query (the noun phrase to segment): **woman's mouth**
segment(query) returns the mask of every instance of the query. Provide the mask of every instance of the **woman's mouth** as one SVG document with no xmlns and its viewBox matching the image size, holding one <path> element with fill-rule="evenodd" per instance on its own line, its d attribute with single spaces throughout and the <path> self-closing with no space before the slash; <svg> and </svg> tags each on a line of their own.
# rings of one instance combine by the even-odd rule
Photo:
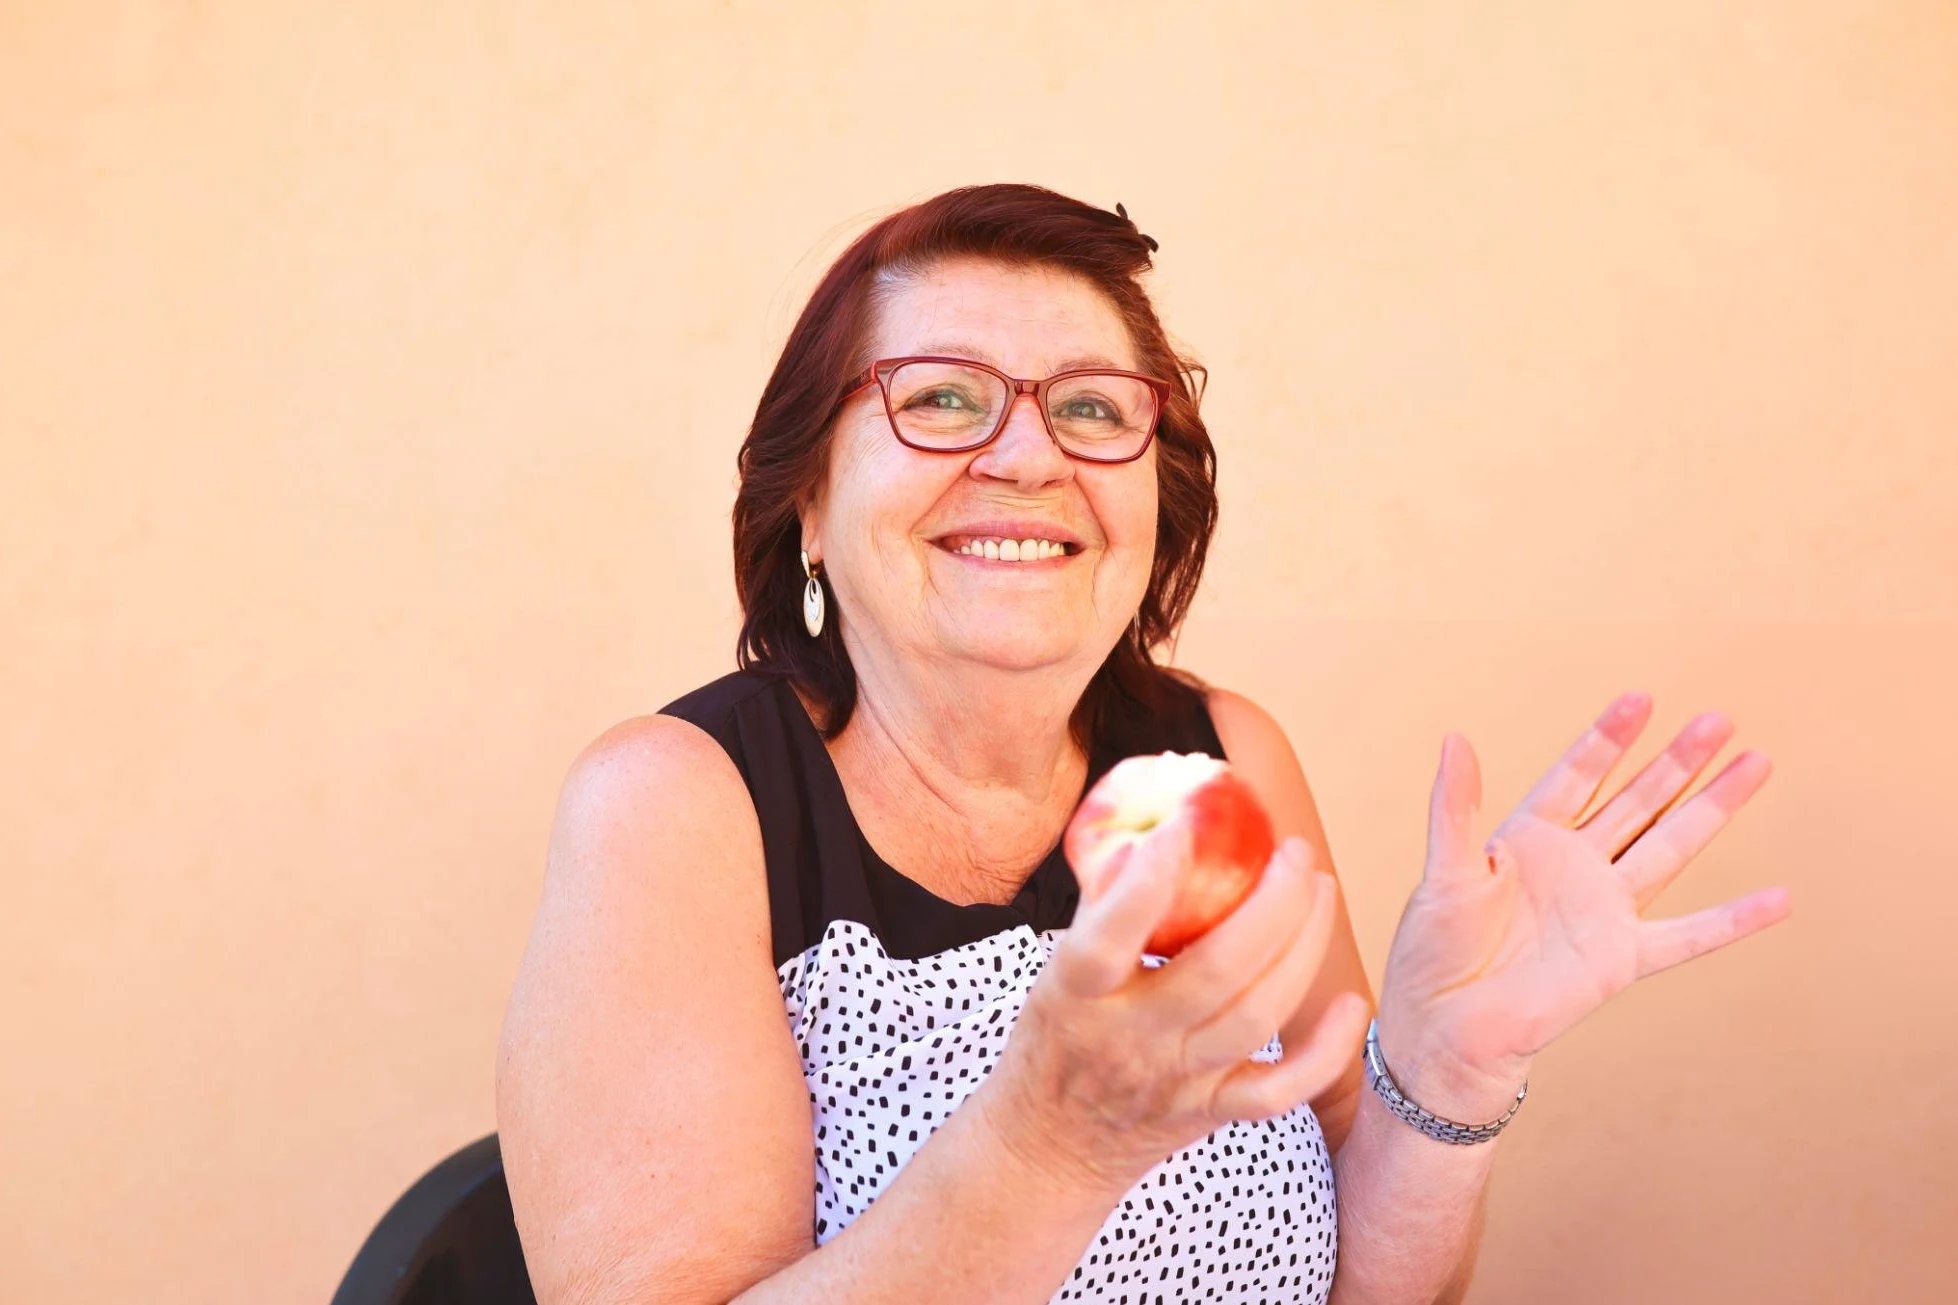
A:
<svg viewBox="0 0 1958 1305">
<path fill-rule="evenodd" d="M 1017 539 L 989 536 L 953 535 L 935 541 L 938 547 L 955 554 L 993 561 L 1024 563 L 1045 561 L 1069 556 L 1080 551 L 1080 546 L 1053 539 L 1033 538 Z"/>
</svg>

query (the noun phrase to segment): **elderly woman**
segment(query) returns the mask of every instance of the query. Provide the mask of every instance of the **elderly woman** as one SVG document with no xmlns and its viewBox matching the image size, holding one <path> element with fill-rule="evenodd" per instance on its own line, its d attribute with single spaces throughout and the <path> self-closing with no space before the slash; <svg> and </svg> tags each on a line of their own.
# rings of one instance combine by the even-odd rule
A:
<svg viewBox="0 0 1958 1305">
<path fill-rule="evenodd" d="M 1481 784 L 1468 742 L 1446 738 L 1431 799 L 1426 868 L 1398 926 L 1376 1010 L 1306 779 L 1278 723 L 1250 700 L 1153 662 L 1189 607 L 1216 517 L 1213 452 L 1188 377 L 1138 282 L 1156 245 L 1127 219 L 1028 185 L 954 190 L 877 223 L 834 264 L 793 329 L 741 452 L 733 534 L 743 668 L 605 733 L 574 762 L 561 794 L 542 902 L 503 1034 L 497 1106 L 512 1199 L 535 1286 L 543 1302 L 1433 1301 L 1466 1290 L 1498 1133 L 1522 1101 L 1533 1056 L 1634 979 L 1724 946 L 1787 914 L 1778 888 L 1678 919 L 1642 921 L 1641 911 L 1766 779 L 1766 759 L 1744 752 L 1687 802 L 1678 799 L 1732 734 L 1720 715 L 1700 716 L 1637 777 L 1584 814 L 1651 711 L 1636 693 L 1614 701 L 1483 845 L 1472 830 Z M 1252 897 L 1171 961 L 1144 953 L 1189 854 L 1188 838 L 1152 838 L 1106 893 L 1084 904 L 1058 844 L 1083 793 L 1121 757 L 1170 750 L 1225 756 L 1263 798 L 1283 839 Z"/>
</svg>

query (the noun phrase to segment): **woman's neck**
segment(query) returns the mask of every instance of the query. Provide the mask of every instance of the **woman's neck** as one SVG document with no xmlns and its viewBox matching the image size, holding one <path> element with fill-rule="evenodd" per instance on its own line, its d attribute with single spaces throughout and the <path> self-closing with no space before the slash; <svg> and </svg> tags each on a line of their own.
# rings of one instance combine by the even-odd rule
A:
<svg viewBox="0 0 1958 1305">
<path fill-rule="evenodd" d="M 1009 901 L 1055 843 L 1079 796 L 1090 763 L 1069 733 L 1071 714 L 1091 674 L 1068 674 L 1064 667 L 1012 672 L 989 667 L 927 665 L 851 650 L 859 685 L 857 706 L 847 727 L 828 744 L 860 827 L 883 859 L 939 896 L 961 903 Z"/>
</svg>

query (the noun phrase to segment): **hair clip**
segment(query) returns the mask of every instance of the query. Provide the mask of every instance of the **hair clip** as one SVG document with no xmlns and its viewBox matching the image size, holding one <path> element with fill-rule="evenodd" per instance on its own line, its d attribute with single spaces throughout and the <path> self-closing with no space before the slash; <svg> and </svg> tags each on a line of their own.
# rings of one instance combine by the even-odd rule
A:
<svg viewBox="0 0 1958 1305">
<path fill-rule="evenodd" d="M 1116 206 L 1116 212 L 1119 217 L 1126 222 L 1147 245 L 1152 252 L 1159 251 L 1159 243 L 1152 237 L 1140 232 L 1122 204 L 1118 202 Z"/>
</svg>

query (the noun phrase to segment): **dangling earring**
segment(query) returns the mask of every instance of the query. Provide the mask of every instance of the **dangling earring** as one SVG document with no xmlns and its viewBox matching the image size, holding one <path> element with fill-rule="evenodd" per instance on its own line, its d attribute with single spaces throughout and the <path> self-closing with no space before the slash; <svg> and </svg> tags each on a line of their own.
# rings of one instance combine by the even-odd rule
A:
<svg viewBox="0 0 1958 1305">
<path fill-rule="evenodd" d="M 811 565 L 806 549 L 801 554 L 801 561 L 807 580 L 803 595 L 803 617 L 806 629 L 812 638 L 819 637 L 824 627 L 825 613 L 825 598 L 823 589 L 815 568 Z"/>
</svg>

